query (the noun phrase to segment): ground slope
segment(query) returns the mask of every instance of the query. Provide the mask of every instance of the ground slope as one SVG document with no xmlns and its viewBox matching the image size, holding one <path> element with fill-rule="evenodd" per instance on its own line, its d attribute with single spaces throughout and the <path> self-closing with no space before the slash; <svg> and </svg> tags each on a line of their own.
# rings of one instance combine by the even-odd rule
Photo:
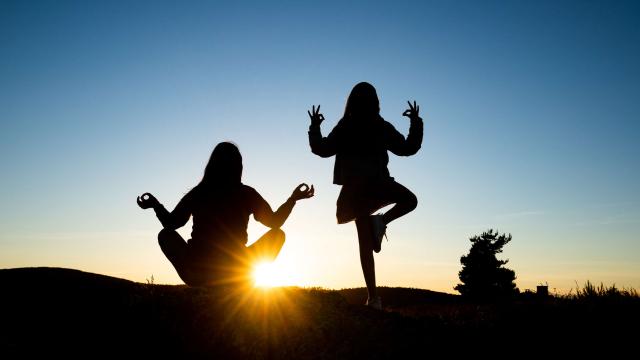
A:
<svg viewBox="0 0 640 360">
<path fill-rule="evenodd" d="M 284 288 L 269 291 L 229 288 L 191 288 L 184 286 L 149 285 L 75 270 L 51 268 L 0 269 L 0 347 L 7 358 L 31 355 L 57 355 L 72 357 L 119 356 L 202 358 L 412 358 L 433 357 L 439 354 L 511 354 L 536 351 L 543 353 L 555 348 L 575 353 L 581 344 L 600 347 L 632 346 L 630 342 L 640 319 L 638 301 L 610 303 L 571 303 L 530 299 L 507 304 L 473 304 L 462 301 L 458 296 L 417 289 L 381 288 L 386 305 L 385 311 L 377 311 L 361 306 L 367 292 L 363 289 L 326 290 L 318 289 Z"/>
</svg>

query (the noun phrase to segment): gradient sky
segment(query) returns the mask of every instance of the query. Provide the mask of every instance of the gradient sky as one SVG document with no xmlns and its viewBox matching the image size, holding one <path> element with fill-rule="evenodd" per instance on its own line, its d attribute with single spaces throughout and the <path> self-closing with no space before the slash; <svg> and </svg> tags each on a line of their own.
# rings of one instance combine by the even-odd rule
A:
<svg viewBox="0 0 640 360">
<path fill-rule="evenodd" d="M 522 290 L 547 282 L 550 288 L 565 291 L 586 281 L 640 288 L 640 2 L 630 1 L 471 1 L 361 2 L 121 1 L 2 1 L 0 10 L 0 267 L 61 266 L 143 281 L 153 275 L 157 283 L 179 283 L 179 279 L 159 248 L 155 236 L 161 228 L 152 211 L 141 211 L 134 202 L 137 195 L 149 190 L 170 209 L 198 181 L 214 145 L 228 139 L 239 145 L 244 158 L 244 182 L 258 190 L 275 209 L 302 180 L 316 185 L 316 198 L 298 203 L 285 227 L 287 242 L 274 266 L 289 274 L 291 284 L 334 288 L 364 286 L 358 258 L 355 226 L 335 224 L 335 202 L 340 187 L 332 184 L 333 159 L 322 159 L 309 152 L 307 108 L 322 103 L 325 135 L 341 116 L 348 93 L 357 82 L 368 81 L 378 89 L 383 117 L 406 135 L 409 121 L 401 116 L 409 99 L 418 101 L 426 125 L 422 151 L 410 158 L 390 157 L 391 175 L 416 193 L 420 201 L 417 210 L 391 225 L 376 264 L 379 285 L 415 287 L 454 292 L 461 257 L 470 247 L 469 237 L 491 228 L 514 235 L 504 252 Z M 255 239 L 267 229 L 251 220 L 250 239 Z M 192 223 L 179 231 L 188 239 Z"/>
</svg>

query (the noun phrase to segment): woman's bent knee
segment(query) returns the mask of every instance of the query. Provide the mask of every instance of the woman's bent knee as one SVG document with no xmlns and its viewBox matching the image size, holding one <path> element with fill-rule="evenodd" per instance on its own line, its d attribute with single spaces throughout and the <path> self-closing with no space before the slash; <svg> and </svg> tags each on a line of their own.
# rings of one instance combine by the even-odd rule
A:
<svg viewBox="0 0 640 360">
<path fill-rule="evenodd" d="M 418 200 L 416 196 L 416 195 L 409 191 L 407 195 L 406 203 L 408 208 L 410 209 L 410 211 L 414 210 L 417 206 L 418 204 Z"/>
<path fill-rule="evenodd" d="M 284 241 L 286 237 L 284 231 L 278 228 L 276 229 L 271 229 L 269 232 L 271 236 L 277 239 L 281 239 L 281 241 Z"/>
<path fill-rule="evenodd" d="M 180 235 L 174 230 L 168 229 L 167 228 L 163 228 L 158 234 L 158 241 L 161 247 L 165 247 L 168 242 Z"/>
<path fill-rule="evenodd" d="M 168 228 L 163 228 L 158 234 L 158 238 L 159 240 L 168 238 L 169 237 L 173 237 L 176 232 L 175 230 L 167 229 Z"/>
</svg>

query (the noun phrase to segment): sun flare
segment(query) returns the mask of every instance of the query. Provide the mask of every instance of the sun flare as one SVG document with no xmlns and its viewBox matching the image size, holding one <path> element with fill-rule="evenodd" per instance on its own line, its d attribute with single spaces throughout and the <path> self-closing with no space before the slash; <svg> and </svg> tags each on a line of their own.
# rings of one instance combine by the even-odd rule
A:
<svg viewBox="0 0 640 360">
<path fill-rule="evenodd" d="M 254 286 L 259 287 L 266 288 L 280 286 L 291 285 L 290 273 L 289 275 L 282 266 L 278 266 L 276 263 L 270 262 L 263 262 L 257 264 L 254 268 L 253 274 Z"/>
</svg>

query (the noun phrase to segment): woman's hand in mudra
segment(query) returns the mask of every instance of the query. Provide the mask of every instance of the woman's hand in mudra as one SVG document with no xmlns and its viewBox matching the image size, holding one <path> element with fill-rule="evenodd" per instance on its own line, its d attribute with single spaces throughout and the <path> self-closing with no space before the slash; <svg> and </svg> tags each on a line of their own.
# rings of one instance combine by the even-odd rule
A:
<svg viewBox="0 0 640 360">
<path fill-rule="evenodd" d="M 315 126 L 315 125 L 319 126 L 325 119 L 323 115 L 319 112 L 320 108 L 320 105 L 316 108 L 314 104 L 311 111 L 307 111 L 311 121 L 311 124 Z"/>
<path fill-rule="evenodd" d="M 308 184 L 302 183 L 295 188 L 290 198 L 291 199 L 295 201 L 299 201 L 298 200 L 310 198 L 314 196 L 314 188 L 312 184 L 309 188 Z"/>
<path fill-rule="evenodd" d="M 152 194 L 148 193 L 145 193 L 138 197 L 137 198 L 137 204 L 143 209 L 151 208 L 155 208 L 159 203 L 159 202 Z"/>
<path fill-rule="evenodd" d="M 419 119 L 421 119 L 419 115 L 419 105 L 414 101 L 412 105 L 408 100 L 409 109 L 405 110 L 402 115 L 408 117 L 412 120 Z"/>
</svg>

